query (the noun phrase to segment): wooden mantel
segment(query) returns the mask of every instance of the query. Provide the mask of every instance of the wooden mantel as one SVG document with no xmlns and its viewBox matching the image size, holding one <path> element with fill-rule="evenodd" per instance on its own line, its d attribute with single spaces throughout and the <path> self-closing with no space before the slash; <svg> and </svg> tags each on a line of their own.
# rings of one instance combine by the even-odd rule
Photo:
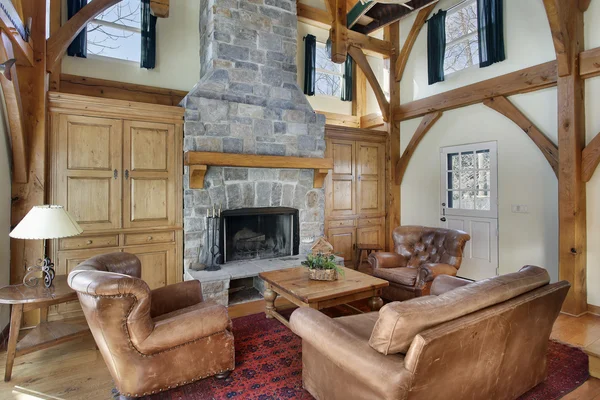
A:
<svg viewBox="0 0 600 400">
<path fill-rule="evenodd" d="M 263 168 L 309 169 L 314 169 L 314 188 L 323 188 L 324 180 L 330 169 L 333 169 L 333 158 L 313 158 L 261 155 L 220 153 L 216 152 L 208 152 L 186 151 L 184 158 L 184 164 L 190 167 L 190 189 L 200 189 L 204 188 L 204 179 L 208 166 Z"/>
</svg>

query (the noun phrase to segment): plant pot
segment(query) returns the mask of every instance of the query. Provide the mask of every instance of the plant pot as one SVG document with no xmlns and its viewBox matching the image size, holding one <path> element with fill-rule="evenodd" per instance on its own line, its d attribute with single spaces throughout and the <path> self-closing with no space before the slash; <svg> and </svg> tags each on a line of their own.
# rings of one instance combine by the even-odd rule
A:
<svg viewBox="0 0 600 400">
<path fill-rule="evenodd" d="M 336 270 L 330 269 L 326 270 L 322 269 L 309 269 L 309 279 L 313 280 L 324 281 L 334 281 L 338 279 L 338 275 Z"/>
</svg>

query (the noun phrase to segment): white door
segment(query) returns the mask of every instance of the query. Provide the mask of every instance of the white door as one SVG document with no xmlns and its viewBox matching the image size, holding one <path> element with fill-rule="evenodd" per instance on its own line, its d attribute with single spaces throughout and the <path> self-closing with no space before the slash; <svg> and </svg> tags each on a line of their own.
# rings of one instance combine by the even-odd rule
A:
<svg viewBox="0 0 600 400">
<path fill-rule="evenodd" d="M 441 148 L 441 226 L 448 228 L 466 231 L 471 236 L 471 240 L 466 244 L 463 260 L 457 276 L 475 280 L 479 280 L 498 275 L 498 239 L 497 146 L 496 142 L 481 143 Z"/>
</svg>

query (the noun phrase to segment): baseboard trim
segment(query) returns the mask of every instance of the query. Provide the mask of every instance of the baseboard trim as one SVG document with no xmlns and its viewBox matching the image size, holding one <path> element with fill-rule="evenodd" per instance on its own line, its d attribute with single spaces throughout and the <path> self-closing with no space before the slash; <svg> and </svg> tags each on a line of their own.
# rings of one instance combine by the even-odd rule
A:
<svg viewBox="0 0 600 400">
<path fill-rule="evenodd" d="M 589 304 L 587 306 L 587 312 L 588 314 L 592 314 L 598 316 L 600 316 L 600 306 L 597 306 Z"/>
</svg>

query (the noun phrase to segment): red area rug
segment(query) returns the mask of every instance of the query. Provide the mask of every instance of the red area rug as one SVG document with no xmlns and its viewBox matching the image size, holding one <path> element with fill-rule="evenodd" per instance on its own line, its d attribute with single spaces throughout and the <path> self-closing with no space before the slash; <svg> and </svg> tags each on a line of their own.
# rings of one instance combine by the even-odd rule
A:
<svg viewBox="0 0 600 400">
<path fill-rule="evenodd" d="M 236 354 L 236 368 L 226 380 L 211 378 L 146 398 L 148 400 L 190 400 L 233 399 L 274 400 L 284 399 L 305 400 L 314 398 L 302 388 L 301 339 L 275 319 L 268 319 L 261 313 L 233 320 Z M 581 350 L 550 340 L 548 352 L 548 377 L 546 381 L 519 398 L 519 400 L 551 400 L 558 399 L 575 389 L 588 379 L 588 357 Z"/>
</svg>

